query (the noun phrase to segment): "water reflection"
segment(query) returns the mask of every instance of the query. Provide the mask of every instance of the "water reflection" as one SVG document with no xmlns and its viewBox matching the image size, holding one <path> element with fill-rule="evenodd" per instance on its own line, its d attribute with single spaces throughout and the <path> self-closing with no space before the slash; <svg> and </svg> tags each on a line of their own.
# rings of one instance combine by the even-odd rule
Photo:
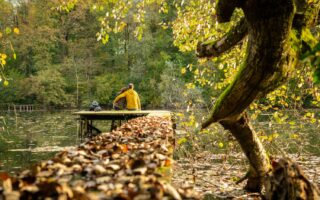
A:
<svg viewBox="0 0 320 200">
<path fill-rule="evenodd" d="M 25 168 L 41 160 L 45 160 L 51 157 L 59 151 L 75 146 L 81 142 L 77 136 L 77 122 L 72 114 L 72 110 L 67 112 L 43 112 L 21 113 L 13 114 L 15 113 L 1 113 L 0 116 L 4 116 L 0 123 L 0 171 L 13 172 L 22 168 Z"/>
</svg>

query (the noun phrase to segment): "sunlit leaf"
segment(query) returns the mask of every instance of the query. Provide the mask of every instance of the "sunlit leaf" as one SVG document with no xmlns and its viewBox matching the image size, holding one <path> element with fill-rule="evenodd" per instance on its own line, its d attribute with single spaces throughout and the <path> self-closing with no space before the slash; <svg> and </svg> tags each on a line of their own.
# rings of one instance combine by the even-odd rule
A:
<svg viewBox="0 0 320 200">
<path fill-rule="evenodd" d="M 107 33 L 102 39 L 102 43 L 105 44 L 109 41 L 109 35 Z"/>
<path fill-rule="evenodd" d="M 267 140 L 268 140 L 268 136 L 262 135 L 263 136 L 259 136 L 259 137 L 262 141 Z"/>
<path fill-rule="evenodd" d="M 276 111 L 273 115 L 274 118 L 277 123 L 281 123 L 282 121 L 280 117 L 279 118 L 279 113 L 277 112 Z"/>
<path fill-rule="evenodd" d="M 9 84 L 9 83 L 6 79 L 3 83 L 4 86 L 8 86 Z"/>
<path fill-rule="evenodd" d="M 5 27 L 7 28 L 5 30 L 6 34 L 10 34 L 12 31 L 13 30 L 9 27 Z"/>
<path fill-rule="evenodd" d="M 186 68 L 182 68 L 181 70 L 181 74 L 185 74 L 186 72 Z"/>
<path fill-rule="evenodd" d="M 18 28 L 14 28 L 13 31 L 15 34 L 20 34 L 20 30 Z"/>
<path fill-rule="evenodd" d="M 187 142 L 187 139 L 185 138 L 180 138 L 177 142 L 179 145 Z"/>
<path fill-rule="evenodd" d="M 289 124 L 291 125 L 295 125 L 297 123 L 294 121 L 290 121 Z"/>
</svg>

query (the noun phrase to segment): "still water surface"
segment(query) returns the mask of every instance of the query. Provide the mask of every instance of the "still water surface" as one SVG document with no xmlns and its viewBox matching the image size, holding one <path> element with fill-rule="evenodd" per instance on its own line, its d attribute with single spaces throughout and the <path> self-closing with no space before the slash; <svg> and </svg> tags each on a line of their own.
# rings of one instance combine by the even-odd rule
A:
<svg viewBox="0 0 320 200">
<path fill-rule="evenodd" d="M 76 117 L 72 115 L 72 111 L 64 112 L 43 112 L 21 113 L 13 114 L 15 113 L 0 113 L 1 118 L 0 119 L 0 171 L 13 172 L 29 166 L 36 162 L 50 158 L 59 151 L 77 145 L 80 141 L 77 135 L 77 124 Z"/>
</svg>

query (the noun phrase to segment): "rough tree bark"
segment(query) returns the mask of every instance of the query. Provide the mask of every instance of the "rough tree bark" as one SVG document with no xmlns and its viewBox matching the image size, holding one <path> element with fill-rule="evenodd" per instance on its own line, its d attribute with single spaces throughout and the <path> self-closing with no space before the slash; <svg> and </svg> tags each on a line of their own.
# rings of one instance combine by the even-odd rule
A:
<svg viewBox="0 0 320 200">
<path fill-rule="evenodd" d="M 199 44 L 197 51 L 199 57 L 207 57 L 218 56 L 234 46 L 246 36 L 248 37 L 247 55 L 245 60 L 238 72 L 234 80 L 219 97 L 211 113 L 211 116 L 202 124 L 202 128 L 208 127 L 211 123 L 218 122 L 226 129 L 230 131 L 237 140 L 248 159 L 250 164 L 249 177 L 246 187 L 248 191 L 260 191 L 262 186 L 263 178 L 270 169 L 269 161 L 266 153 L 256 134 L 250 125 L 244 110 L 255 100 L 262 97 L 279 86 L 289 77 L 290 73 L 294 70 L 299 52 L 294 51 L 291 47 L 290 38 L 292 28 L 297 29 L 298 34 L 305 27 L 310 25 L 312 20 L 318 15 L 314 8 L 310 9 L 309 8 L 306 0 L 219 0 L 217 4 L 217 18 L 219 22 L 228 22 L 235 8 L 240 7 L 244 12 L 244 18 L 218 41 L 209 41 Z M 299 12 L 295 11 L 297 6 Z M 296 27 L 292 27 L 293 23 Z"/>
</svg>

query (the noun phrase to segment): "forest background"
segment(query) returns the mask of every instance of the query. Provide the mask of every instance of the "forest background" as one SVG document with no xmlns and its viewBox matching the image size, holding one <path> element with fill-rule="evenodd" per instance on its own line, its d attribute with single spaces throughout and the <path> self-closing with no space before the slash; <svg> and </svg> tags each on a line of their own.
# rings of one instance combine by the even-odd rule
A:
<svg viewBox="0 0 320 200">
<path fill-rule="evenodd" d="M 22 1 L 14 6 L 6 1 L 1 0 L 0 7 L 1 35 L 7 39 L 2 41 L 1 51 L 8 55 L 13 55 L 7 57 L 4 73 L 9 84 L 1 84 L 1 103 L 28 104 L 39 104 L 56 108 L 65 107 L 87 107 L 91 101 L 96 100 L 107 108 L 111 106 L 113 100 L 122 87 L 127 86 L 128 82 L 133 82 L 141 97 L 143 108 L 170 107 L 180 107 L 186 100 L 182 93 L 187 91 L 186 82 L 192 78 L 191 74 L 183 77 L 179 69 L 197 61 L 194 53 L 182 53 L 173 44 L 172 28 L 164 29 L 158 24 L 164 21 L 172 21 L 176 14 L 174 12 L 159 16 L 157 7 L 151 8 L 148 12 L 142 37 L 138 41 L 134 32 L 137 26 L 133 18 L 128 18 L 127 24 L 120 33 L 111 33 L 107 45 L 97 41 L 97 34 L 100 30 L 99 17 L 105 12 L 102 7 L 94 10 L 88 6 L 77 5 L 69 12 L 60 12 L 53 8 L 58 7 L 60 2 L 38 0 Z M 201 89 L 195 88 L 194 98 L 201 96 Z M 14 32 L 14 28 L 19 31 Z"/>
<path fill-rule="evenodd" d="M 206 60 L 198 60 L 194 52 L 197 42 L 207 39 L 218 38 L 236 22 L 240 12 L 234 16 L 233 23 L 218 25 L 213 17 L 215 12 L 214 5 L 208 1 L 173 1 L 169 4 L 164 1 L 150 1 L 147 6 L 143 4 L 135 6 L 125 5 L 126 1 L 119 1 L 108 3 L 96 1 L 89 2 L 73 1 L 64 2 L 40 0 L 20 1 L 12 3 L 2 0 L 0 9 L 1 51 L 4 59 L 2 83 L 0 87 L 0 93 L 1 103 L 28 104 L 39 104 L 56 108 L 62 107 L 87 107 L 91 101 L 96 100 L 107 107 L 111 106 L 112 101 L 119 90 L 130 82 L 134 83 L 141 97 L 143 108 L 182 108 L 195 106 L 205 108 L 210 108 L 217 97 L 231 81 L 245 54 L 246 41 L 241 42 L 236 49 L 218 58 Z M 312 108 L 319 107 L 320 98 L 318 88 L 313 84 L 318 80 L 316 74 L 320 72 L 305 62 L 301 64 L 287 84 L 283 86 L 256 104 L 251 106 L 256 112 L 258 107 L 263 110 L 268 110 L 275 107 L 282 108 Z M 319 26 L 304 34 L 310 49 L 316 46 L 319 36 Z M 309 113 L 307 117 L 314 119 L 314 114 Z M 314 66 L 318 66 L 317 59 L 313 59 Z"/>
</svg>

